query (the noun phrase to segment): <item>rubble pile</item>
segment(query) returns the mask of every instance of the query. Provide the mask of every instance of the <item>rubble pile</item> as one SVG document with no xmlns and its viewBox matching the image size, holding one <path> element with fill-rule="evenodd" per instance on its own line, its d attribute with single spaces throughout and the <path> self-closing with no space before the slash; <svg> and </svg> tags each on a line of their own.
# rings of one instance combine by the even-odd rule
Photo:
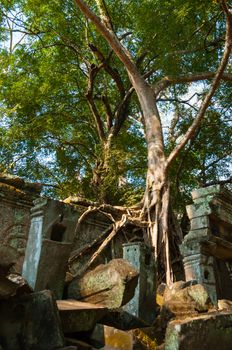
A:
<svg viewBox="0 0 232 350">
<path fill-rule="evenodd" d="M 33 350 L 84 349 L 127 350 L 138 349 L 190 350 L 219 349 L 230 350 L 232 342 L 232 238 L 231 234 L 232 222 L 232 194 L 219 186 L 194 191 L 193 196 L 194 203 L 188 207 L 191 228 L 181 244 L 181 249 L 185 271 L 185 277 L 169 286 L 163 284 L 156 286 L 156 270 L 151 251 L 144 245 L 142 228 L 130 223 L 123 223 L 116 233 L 113 214 L 99 210 L 39 197 L 38 186 L 29 185 L 19 179 L 0 177 L 0 209 L 0 219 L 2 223 L 0 234 L 0 350 Z"/>
</svg>

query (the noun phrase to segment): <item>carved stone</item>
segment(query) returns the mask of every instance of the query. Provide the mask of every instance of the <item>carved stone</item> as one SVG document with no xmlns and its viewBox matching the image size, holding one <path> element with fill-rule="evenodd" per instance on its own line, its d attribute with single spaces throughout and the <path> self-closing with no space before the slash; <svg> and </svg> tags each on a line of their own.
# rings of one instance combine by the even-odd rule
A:
<svg viewBox="0 0 232 350">
<path fill-rule="evenodd" d="M 68 259 L 70 254 L 75 233 L 75 227 L 79 213 L 71 206 L 60 202 L 44 198 L 39 198 L 34 202 L 35 204 L 31 211 L 31 223 L 28 240 L 23 268 L 23 277 L 27 279 L 29 284 L 37 291 L 45 289 L 49 289 L 53 291 L 57 299 L 62 299 L 65 276 L 67 269 Z"/>
<path fill-rule="evenodd" d="M 212 301 L 216 304 L 218 298 L 228 298 L 228 294 L 232 295 L 232 280 L 230 276 L 230 261 L 232 257 L 232 193 L 218 185 L 213 186 L 196 190 L 192 192 L 193 204 L 186 207 L 191 226 L 190 231 L 185 237 L 183 242 L 180 248 L 183 258 L 186 280 L 196 280 L 205 286 L 208 291 Z M 222 270 L 224 270 L 222 279 Z M 228 285 L 225 287 L 225 282 Z"/>
<path fill-rule="evenodd" d="M 25 188 L 18 188 L 14 186 L 7 183 L 2 183 L 0 178 L 0 245 L 6 245 L 11 247 L 17 250 L 18 254 L 18 258 L 15 267 L 15 272 L 21 273 L 27 240 L 30 223 L 30 209 L 33 205 L 33 201 L 38 194 L 33 192 L 26 191 Z"/>
</svg>

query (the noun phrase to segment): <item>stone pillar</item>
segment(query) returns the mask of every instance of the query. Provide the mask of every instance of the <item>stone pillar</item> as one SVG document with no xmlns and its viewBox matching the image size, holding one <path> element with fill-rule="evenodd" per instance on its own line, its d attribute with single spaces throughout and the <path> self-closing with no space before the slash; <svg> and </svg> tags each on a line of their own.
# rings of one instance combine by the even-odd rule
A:
<svg viewBox="0 0 232 350">
<path fill-rule="evenodd" d="M 129 261 L 129 262 L 139 273 L 139 278 L 137 288 L 136 286 L 134 297 L 124 306 L 124 310 L 141 319 L 149 323 L 153 323 L 155 316 L 155 304 L 156 282 L 156 272 L 154 260 L 152 254 L 148 252 L 148 248 L 142 243 L 138 242 L 129 243 L 123 244 L 123 258 Z"/>
<path fill-rule="evenodd" d="M 75 232 L 75 228 L 78 217 L 78 212 L 71 206 L 58 201 L 44 198 L 40 198 L 34 201 L 35 206 L 31 210 L 31 222 L 23 269 L 23 277 L 27 280 L 31 287 L 37 291 L 45 289 L 49 289 L 53 291 L 57 299 L 62 298 L 64 283 L 68 260 L 72 247 Z"/>
<path fill-rule="evenodd" d="M 195 279 L 206 287 L 213 303 L 217 304 L 217 290 L 214 265 L 216 257 L 217 258 L 225 260 L 230 254 L 228 246 L 230 242 L 226 243 L 225 238 L 228 240 L 232 238 L 224 228 L 225 226 L 228 227 L 232 218 L 229 214 L 231 210 L 231 194 L 218 185 L 217 185 L 199 189 L 192 192 L 193 204 L 186 207 L 191 226 L 190 228 L 190 232 L 186 235 L 180 248 L 183 258 L 186 279 L 187 281 Z M 227 245 L 227 250 L 223 247 Z"/>
</svg>

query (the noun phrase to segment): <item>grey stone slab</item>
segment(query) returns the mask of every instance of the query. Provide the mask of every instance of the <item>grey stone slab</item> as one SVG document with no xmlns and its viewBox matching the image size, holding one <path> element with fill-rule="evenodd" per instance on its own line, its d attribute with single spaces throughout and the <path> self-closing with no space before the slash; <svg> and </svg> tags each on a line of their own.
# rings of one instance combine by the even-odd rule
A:
<svg viewBox="0 0 232 350">
<path fill-rule="evenodd" d="M 210 224 L 209 217 L 204 215 L 205 216 L 202 216 L 195 218 L 192 219 L 190 225 L 191 223 L 191 230 L 195 230 L 199 229 L 208 228 L 210 227 Z"/>
<path fill-rule="evenodd" d="M 58 310 L 52 294 L 50 291 L 43 291 L 41 292 L 12 298 L 0 302 L 0 344 L 4 350 L 51 350 L 65 346 Z"/>
<path fill-rule="evenodd" d="M 40 258 L 38 267 L 37 272 L 37 277 L 35 285 L 35 290 L 38 291 L 45 289 L 48 289 L 54 292 L 54 294 L 57 299 L 61 299 L 63 295 L 63 290 L 65 282 L 65 277 L 67 269 L 68 264 L 68 260 L 72 247 L 71 243 L 59 242 L 44 239 L 42 242 L 42 246 Z"/>
<path fill-rule="evenodd" d="M 171 321 L 167 327 L 165 339 L 165 350 L 231 350 L 232 340 L 232 314 L 225 312 L 217 312 L 208 314 L 192 318 L 188 318 L 183 320 L 179 320 Z"/>
<path fill-rule="evenodd" d="M 86 303 L 74 300 L 58 300 L 57 303 L 61 320 L 62 326 L 64 333 L 70 333 L 86 331 L 92 330 L 97 322 L 98 322 L 108 310 L 104 307 L 99 305 L 95 305 L 90 303 Z"/>
<path fill-rule="evenodd" d="M 221 192 L 221 186 L 219 185 L 213 185 L 208 187 L 196 189 L 192 191 L 192 199 L 195 200 L 199 198 L 205 197 L 211 195 L 215 195 Z"/>
<path fill-rule="evenodd" d="M 198 204 L 188 205 L 186 208 L 188 216 L 190 220 L 194 218 L 210 215 L 212 213 L 212 209 L 209 203 L 204 201 L 203 202 Z"/>
</svg>

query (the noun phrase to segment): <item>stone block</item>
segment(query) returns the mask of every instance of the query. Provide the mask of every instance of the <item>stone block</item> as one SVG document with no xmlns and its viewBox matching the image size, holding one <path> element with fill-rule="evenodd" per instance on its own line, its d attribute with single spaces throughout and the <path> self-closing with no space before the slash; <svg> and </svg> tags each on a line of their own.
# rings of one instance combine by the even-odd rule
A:
<svg viewBox="0 0 232 350">
<path fill-rule="evenodd" d="M 186 318 L 182 320 L 175 320 L 170 322 L 166 330 L 165 343 L 165 350 L 187 350 L 231 350 L 232 338 L 232 314 L 224 312 L 216 312 L 210 314 L 202 315 L 192 318 Z"/>
<path fill-rule="evenodd" d="M 200 216 L 196 218 L 193 218 L 191 221 L 191 231 L 201 229 L 205 229 L 206 227 L 206 229 L 210 227 L 209 217 L 207 216 Z"/>
<path fill-rule="evenodd" d="M 4 350 L 53 350 L 64 346 L 64 339 L 57 307 L 51 292 L 49 291 L 42 291 L 42 292 L 25 295 L 18 297 L 13 297 L 7 300 L 0 301 L 0 344 Z"/>
<path fill-rule="evenodd" d="M 203 198 L 209 196 L 214 196 L 220 193 L 221 191 L 222 190 L 220 185 L 212 185 L 214 186 L 204 187 L 206 188 L 201 188 L 193 190 L 191 194 L 192 194 L 192 198 L 194 201 L 199 198 Z"/>
<path fill-rule="evenodd" d="M 11 274 L 7 276 L 0 276 L 0 299 L 4 299 L 17 295 L 29 294 L 33 291 L 32 290 L 25 280 L 24 280 L 22 276 L 14 274 Z"/>
<path fill-rule="evenodd" d="M 71 333 L 87 331 L 92 330 L 97 322 L 100 320 L 107 311 L 107 310 L 104 306 L 81 302 L 73 300 L 58 300 L 57 303 L 58 308 L 62 325 L 63 333 Z"/>
<path fill-rule="evenodd" d="M 161 315 L 168 312 L 173 315 L 178 316 L 189 314 L 194 314 L 200 312 L 206 312 L 213 307 L 208 293 L 206 289 L 201 285 L 196 283 L 198 281 L 190 281 L 186 282 L 180 281 L 175 283 L 169 287 L 166 287 L 164 294 L 164 302 L 161 309 Z"/>
<path fill-rule="evenodd" d="M 212 213 L 212 209 L 209 203 L 204 201 L 203 202 L 191 205 L 186 206 L 187 213 L 190 220 L 194 218 L 210 215 Z"/>
<path fill-rule="evenodd" d="M 156 270 L 155 265 L 154 258 L 150 251 L 143 243 L 139 242 L 132 243 L 123 244 L 123 258 L 129 261 L 129 262 L 139 273 L 138 285 L 136 286 L 134 297 L 124 306 L 124 310 L 150 324 L 154 321 L 155 317 L 156 308 L 155 307 L 156 283 Z"/>
<path fill-rule="evenodd" d="M 88 272 L 82 277 L 75 278 L 70 284 L 68 290 L 68 298 L 79 300 L 96 304 L 100 304 L 108 308 L 113 309 L 118 308 L 125 304 L 133 297 L 138 281 L 138 273 L 130 263 L 123 259 L 115 259 L 104 265 L 100 265 L 93 270 Z"/>
</svg>

